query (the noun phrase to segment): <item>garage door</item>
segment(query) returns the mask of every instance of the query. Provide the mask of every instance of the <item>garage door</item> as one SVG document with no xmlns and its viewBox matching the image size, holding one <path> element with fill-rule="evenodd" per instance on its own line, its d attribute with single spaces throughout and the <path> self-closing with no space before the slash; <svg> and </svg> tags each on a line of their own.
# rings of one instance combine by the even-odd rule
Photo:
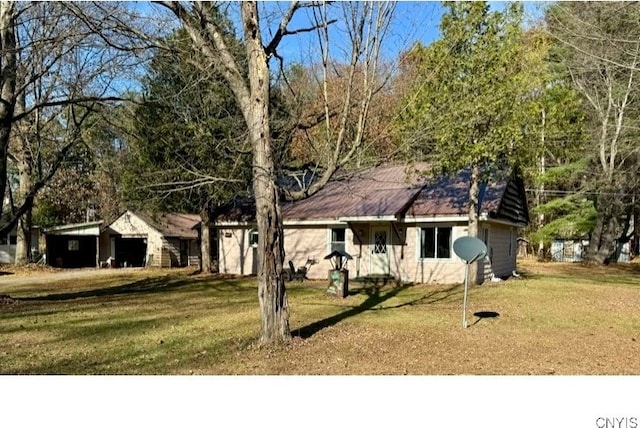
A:
<svg viewBox="0 0 640 428">
<path fill-rule="evenodd" d="M 116 265 L 119 267 L 143 267 L 145 264 L 147 249 L 147 238 L 137 238 L 115 237 L 115 253 Z"/>
</svg>

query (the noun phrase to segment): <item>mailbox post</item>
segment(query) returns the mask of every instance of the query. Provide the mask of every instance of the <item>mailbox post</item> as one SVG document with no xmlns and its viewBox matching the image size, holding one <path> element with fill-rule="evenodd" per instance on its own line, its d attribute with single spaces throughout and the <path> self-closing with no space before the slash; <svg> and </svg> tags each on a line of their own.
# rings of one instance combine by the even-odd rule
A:
<svg viewBox="0 0 640 428">
<path fill-rule="evenodd" d="M 324 259 L 330 259 L 332 264 L 333 269 L 329 270 L 328 275 L 329 284 L 327 290 L 327 294 L 338 296 L 344 298 L 348 296 L 348 288 L 349 272 L 346 266 L 347 261 L 352 259 L 352 255 L 340 250 L 336 250 L 324 257 Z"/>
</svg>

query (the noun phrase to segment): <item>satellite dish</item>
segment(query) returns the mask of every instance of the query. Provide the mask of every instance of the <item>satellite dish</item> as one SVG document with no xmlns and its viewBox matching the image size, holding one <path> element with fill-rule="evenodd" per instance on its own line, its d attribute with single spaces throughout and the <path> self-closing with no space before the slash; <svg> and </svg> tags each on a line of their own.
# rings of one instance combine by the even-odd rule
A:
<svg viewBox="0 0 640 428">
<path fill-rule="evenodd" d="M 469 236 L 465 236 L 457 239 L 453 244 L 453 249 L 456 255 L 466 262 L 468 264 L 472 263 L 478 259 L 484 257 L 487 253 L 487 248 L 483 241 L 477 238 Z"/>
<path fill-rule="evenodd" d="M 469 265 L 480 258 L 484 257 L 487 253 L 487 248 L 483 241 L 477 238 L 469 236 L 465 236 L 457 239 L 453 244 L 453 249 L 456 255 L 465 261 L 466 265 L 463 304 L 463 315 L 462 322 L 463 328 L 467 328 L 468 324 L 466 320 L 466 315 L 467 297 L 469 277 Z"/>
</svg>

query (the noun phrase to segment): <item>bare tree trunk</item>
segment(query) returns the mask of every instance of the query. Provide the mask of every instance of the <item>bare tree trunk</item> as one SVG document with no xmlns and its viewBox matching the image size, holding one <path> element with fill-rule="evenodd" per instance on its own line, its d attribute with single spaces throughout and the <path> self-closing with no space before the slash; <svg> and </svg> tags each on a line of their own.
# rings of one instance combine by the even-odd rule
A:
<svg viewBox="0 0 640 428">
<path fill-rule="evenodd" d="M 15 98 L 17 71 L 16 40 L 15 33 L 15 7 L 16 3 L 9 1 L 0 1 L 0 47 L 1 51 L 0 66 L 0 175 L 0 213 L 4 212 L 4 205 L 7 188 L 7 162 L 9 151 L 9 144 L 15 106 Z"/>
<path fill-rule="evenodd" d="M 19 188 L 17 198 L 20 202 L 26 197 L 33 186 L 32 171 L 33 161 L 28 143 L 29 133 L 31 130 L 28 121 L 23 121 L 22 126 L 21 123 L 14 124 L 13 132 L 17 155 L 19 183 Z M 15 265 L 23 265 L 29 263 L 31 259 L 31 238 L 32 216 L 32 208 L 30 205 L 27 210 L 19 219 L 17 227 L 17 236 L 15 260 Z M 20 115 L 24 113 L 26 108 L 25 97 L 25 92 L 18 94 L 15 110 L 15 114 Z"/>
<path fill-rule="evenodd" d="M 211 256 L 210 223 L 208 216 L 206 216 L 206 220 L 204 217 L 201 223 L 201 232 L 200 236 L 201 240 L 200 245 L 201 249 L 200 253 L 201 259 L 200 269 L 202 273 L 208 273 L 212 272 Z"/>
<path fill-rule="evenodd" d="M 543 108 L 541 118 L 542 121 L 541 126 L 541 151 L 539 167 L 539 176 L 540 178 L 544 177 L 546 171 L 545 158 L 545 137 L 546 115 L 545 111 Z M 536 207 L 539 208 L 543 200 L 545 188 L 543 179 L 541 180 L 536 193 Z M 544 260 L 544 240 L 541 235 L 539 242 L 537 254 L 538 260 Z M 545 218 L 544 213 L 540 212 L 538 215 L 538 231 L 540 231 L 544 225 Z"/>
<path fill-rule="evenodd" d="M 595 260 L 599 263 L 606 263 L 609 257 L 612 253 L 615 254 L 615 246 L 616 232 L 618 225 L 617 217 L 615 216 L 610 217 L 605 230 L 602 236 L 600 248 L 595 256 Z"/>
<path fill-rule="evenodd" d="M 223 32 L 212 18 L 215 6 L 207 2 L 195 2 L 190 7 L 178 2 L 161 2 L 180 19 L 191 38 L 195 47 L 219 67 L 243 114 L 252 149 L 253 161 L 253 188 L 256 206 L 256 218 L 258 233 L 258 292 L 261 314 L 260 344 L 275 344 L 288 341 L 290 337 L 288 302 L 282 274 L 284 255 L 283 230 L 272 150 L 269 119 L 269 102 L 270 80 L 267 51 L 274 52 L 280 40 L 287 32 L 286 27 L 300 4 L 295 1 L 283 18 L 281 25 L 272 42 L 265 48 L 262 39 L 256 2 L 248 1 L 241 4 L 241 13 L 247 62 L 248 85 L 239 65 L 227 46 Z"/>
<path fill-rule="evenodd" d="M 15 265 L 23 265 L 31 262 L 31 238 L 32 216 L 32 206 L 29 205 L 27 211 L 19 218 L 17 226 L 17 235 L 15 261 Z M 31 166 L 32 162 L 31 156 L 23 135 L 18 135 L 19 147 L 18 171 L 19 177 L 19 196 L 21 203 L 23 198 L 27 196 L 30 191 L 33 187 Z"/>
<path fill-rule="evenodd" d="M 278 192 L 270 137 L 269 114 L 269 89 L 270 79 L 267 59 L 261 39 L 256 5 L 252 2 L 243 2 L 242 11 L 248 62 L 251 101 L 245 114 L 252 146 L 253 160 L 254 189 L 258 235 L 258 291 L 261 313 L 261 326 L 260 343 L 271 344 L 289 341 L 290 337 L 288 302 L 282 273 L 284 257 L 283 231 Z"/>
<path fill-rule="evenodd" d="M 587 260 L 593 262 L 601 264 L 606 262 L 608 258 L 614 251 L 614 244 L 616 237 L 618 226 L 618 217 L 620 213 L 618 208 L 619 202 L 610 197 L 605 195 L 598 196 L 596 225 L 590 240 Z"/>
<path fill-rule="evenodd" d="M 475 164 L 471 169 L 469 193 L 469 209 L 468 236 L 474 237 L 478 238 L 479 228 L 479 184 L 479 167 Z M 469 283 L 474 284 L 482 283 L 483 279 L 483 275 L 480 274 L 480 270 L 483 269 L 483 259 L 476 261 L 476 267 L 469 270 Z"/>
<path fill-rule="evenodd" d="M 31 260 L 31 237 L 32 215 L 32 210 L 30 209 L 18 220 L 17 231 L 16 251 L 15 258 L 15 265 L 23 265 L 28 264 Z"/>
</svg>

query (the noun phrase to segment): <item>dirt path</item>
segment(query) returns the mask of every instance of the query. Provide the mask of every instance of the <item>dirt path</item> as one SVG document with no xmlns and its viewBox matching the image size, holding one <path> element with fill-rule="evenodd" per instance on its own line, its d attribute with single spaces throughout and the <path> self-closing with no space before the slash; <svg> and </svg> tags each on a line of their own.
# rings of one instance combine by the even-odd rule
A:
<svg viewBox="0 0 640 428">
<path fill-rule="evenodd" d="M 10 273 L 0 276 L 0 294 L 4 286 L 12 286 L 29 285 L 37 283 L 47 283 L 72 279 L 84 279 L 96 277 L 97 278 L 112 275 L 131 273 L 140 271 L 144 268 L 108 269 L 102 269 L 88 268 L 86 269 L 71 269 L 58 271 L 42 272 L 22 272 Z"/>
</svg>

